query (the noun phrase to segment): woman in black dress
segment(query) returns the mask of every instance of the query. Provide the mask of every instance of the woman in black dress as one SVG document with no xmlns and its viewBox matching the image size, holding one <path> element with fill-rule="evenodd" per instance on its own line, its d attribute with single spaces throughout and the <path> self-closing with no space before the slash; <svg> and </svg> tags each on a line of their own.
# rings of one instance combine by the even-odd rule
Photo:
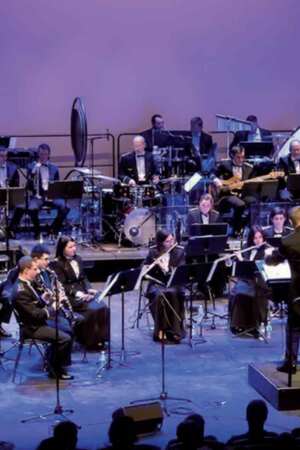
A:
<svg viewBox="0 0 300 450">
<path fill-rule="evenodd" d="M 256 272 L 256 267 L 253 263 L 253 269 L 249 273 L 244 274 L 233 280 L 233 286 L 230 293 L 229 304 L 230 326 L 231 331 L 235 334 L 243 333 L 248 329 L 250 334 L 257 338 L 259 334 L 258 330 L 261 324 L 267 322 L 268 310 L 268 300 L 269 292 Z M 251 261 L 264 260 L 266 248 L 264 231 L 259 226 L 253 226 L 250 231 L 246 248 L 259 245 L 259 247 L 248 251 L 238 255 L 238 260 L 243 261 Z"/>
<path fill-rule="evenodd" d="M 104 347 L 104 343 L 109 340 L 109 309 L 104 302 L 96 302 L 95 298 L 97 291 L 92 288 L 85 274 L 81 257 L 76 254 L 76 244 L 74 240 L 67 236 L 62 236 L 58 241 L 56 251 L 56 259 L 51 263 L 51 267 L 56 273 L 59 280 L 62 284 L 75 312 L 80 313 L 84 318 L 76 328 L 76 336 L 78 341 L 88 349 L 94 350 L 98 350 Z"/>
<path fill-rule="evenodd" d="M 150 302 L 150 308 L 154 321 L 154 333 L 153 340 L 158 341 L 163 340 L 168 343 L 179 343 L 184 336 L 184 329 L 183 325 L 184 315 L 184 288 L 178 287 L 167 288 L 154 281 L 150 281 L 147 290 L 146 295 Z M 157 261 L 150 273 L 153 278 L 165 283 L 167 282 L 173 270 L 185 262 L 184 249 L 175 243 L 174 236 L 169 232 L 165 230 L 159 230 L 156 235 L 156 245 L 150 249 L 144 263 L 146 267 Z"/>
</svg>

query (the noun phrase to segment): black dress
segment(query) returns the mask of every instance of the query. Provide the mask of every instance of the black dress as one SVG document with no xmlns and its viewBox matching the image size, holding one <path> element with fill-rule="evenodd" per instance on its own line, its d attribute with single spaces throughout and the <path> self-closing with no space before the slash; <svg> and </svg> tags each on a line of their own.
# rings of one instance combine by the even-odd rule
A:
<svg viewBox="0 0 300 450">
<path fill-rule="evenodd" d="M 71 264 L 71 260 L 64 258 L 57 258 L 51 263 L 51 267 L 56 273 L 60 282 L 63 284 L 65 291 L 71 303 L 73 310 L 83 316 L 84 320 L 81 321 L 76 328 L 76 339 L 87 348 L 93 350 L 98 350 L 104 342 L 109 340 L 109 309 L 104 302 L 98 303 L 95 299 L 87 303 L 78 297 L 77 292 L 87 293 L 91 286 L 84 272 L 82 259 L 78 256 L 74 256 L 74 260 L 78 263 L 79 274 L 77 276 Z"/>
<path fill-rule="evenodd" d="M 154 321 L 154 339 L 157 339 L 159 331 L 163 331 L 171 340 L 175 335 L 179 339 L 185 336 L 183 323 L 184 317 L 184 289 L 181 287 L 166 288 L 152 281 L 148 285 L 146 295 L 150 302 L 150 308 Z M 169 270 L 166 274 L 157 264 L 150 273 L 155 278 L 166 283 L 173 269 L 185 263 L 184 249 L 178 245 L 169 253 Z M 150 248 L 149 253 L 145 260 L 144 264 L 149 265 L 164 252 L 159 251 L 157 247 Z"/>
<path fill-rule="evenodd" d="M 232 331 L 237 330 L 258 330 L 261 323 L 267 323 L 268 307 L 268 298 L 270 294 L 269 290 L 264 285 L 263 280 L 256 276 L 254 270 L 250 277 L 241 277 L 233 280 L 229 298 L 230 327 Z M 262 247 L 257 250 L 257 252 L 251 260 L 255 261 L 264 259 L 265 249 Z M 249 262 L 251 254 L 247 252 L 243 255 L 243 259 Z"/>
</svg>

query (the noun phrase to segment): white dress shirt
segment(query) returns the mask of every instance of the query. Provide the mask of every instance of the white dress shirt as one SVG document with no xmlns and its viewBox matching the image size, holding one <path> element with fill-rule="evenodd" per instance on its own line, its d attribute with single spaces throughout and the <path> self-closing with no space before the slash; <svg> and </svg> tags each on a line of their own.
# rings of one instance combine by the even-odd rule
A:
<svg viewBox="0 0 300 450">
<path fill-rule="evenodd" d="M 141 182 L 146 180 L 146 175 L 145 158 L 145 154 L 136 154 L 136 164 L 137 168 L 138 180 L 141 181 Z"/>
</svg>

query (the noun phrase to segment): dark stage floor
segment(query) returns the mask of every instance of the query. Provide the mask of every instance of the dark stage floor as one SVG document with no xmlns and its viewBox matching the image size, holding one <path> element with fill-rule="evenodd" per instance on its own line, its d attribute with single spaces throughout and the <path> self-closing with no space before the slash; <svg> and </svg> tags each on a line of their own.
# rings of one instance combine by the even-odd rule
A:
<svg viewBox="0 0 300 450">
<path fill-rule="evenodd" d="M 145 440 L 163 446 L 175 435 L 176 425 L 183 419 L 184 415 L 193 411 L 204 415 L 206 422 L 206 433 L 215 435 L 221 440 L 226 440 L 234 433 L 244 432 L 246 425 L 244 418 L 246 406 L 249 400 L 260 397 L 247 383 L 248 363 L 261 363 L 278 360 L 282 357 L 284 328 L 280 320 L 276 318 L 273 322 L 273 331 L 270 343 L 248 338 L 235 338 L 228 332 L 226 320 L 218 320 L 216 330 L 210 330 L 210 322 L 205 323 L 204 332 L 206 343 L 200 344 L 192 350 L 185 342 L 178 346 L 166 346 L 166 382 L 169 395 L 189 398 L 193 403 L 184 403 L 168 401 L 167 405 L 170 415 L 165 417 L 161 432 Z M 95 449 L 107 441 L 107 432 L 112 411 L 118 407 L 128 405 L 130 401 L 147 397 L 155 397 L 161 393 L 161 376 L 160 345 L 152 341 L 151 332 L 144 316 L 140 329 L 131 329 L 135 315 L 137 303 L 137 295 L 126 295 L 126 349 L 140 351 L 139 355 L 128 358 L 128 367 L 120 367 L 116 361 L 112 369 L 104 373 L 102 378 L 96 378 L 98 354 L 88 353 L 88 363 L 81 362 L 82 354 L 78 351 L 74 353 L 72 371 L 75 377 L 74 381 L 62 384 L 61 399 L 63 407 L 74 409 L 71 419 L 82 427 L 79 433 L 79 446 L 91 449 Z M 3 360 L 4 370 L 0 366 L 0 380 L 1 400 L 0 404 L 1 424 L 0 439 L 14 441 L 18 450 L 29 450 L 35 448 L 39 440 L 48 436 L 57 417 L 50 420 L 42 419 L 22 424 L 21 420 L 36 414 L 54 411 L 55 403 L 55 383 L 47 378 L 40 370 L 40 360 L 35 349 L 30 356 L 27 349 L 23 353 L 15 385 L 10 380 L 13 362 Z M 300 425 L 300 410 L 287 413 L 277 411 L 269 405 L 268 429 L 278 432 L 286 431 Z M 121 312 L 120 298 L 115 296 L 112 300 L 112 336 L 113 350 L 118 350 L 120 346 Z M 219 300 L 217 304 L 218 311 L 224 312 L 228 302 Z M 2 348 L 6 350 L 11 344 L 10 340 L 1 340 Z M 12 358 L 16 355 L 13 350 L 7 356 Z M 10 324 L 10 328 L 15 332 L 16 324 Z"/>
</svg>

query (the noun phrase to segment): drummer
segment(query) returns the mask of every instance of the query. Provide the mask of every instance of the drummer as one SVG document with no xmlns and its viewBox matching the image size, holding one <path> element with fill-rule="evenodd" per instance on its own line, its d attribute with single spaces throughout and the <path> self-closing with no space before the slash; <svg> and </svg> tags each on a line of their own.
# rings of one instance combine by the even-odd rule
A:
<svg viewBox="0 0 300 450">
<path fill-rule="evenodd" d="M 153 157 L 151 153 L 145 151 L 146 144 L 144 137 L 140 135 L 136 135 L 133 139 L 132 143 L 133 151 L 122 155 L 119 164 L 119 177 L 122 182 L 131 186 L 135 186 L 138 184 L 158 183 L 159 179 L 159 171 L 156 165 Z"/>
</svg>

